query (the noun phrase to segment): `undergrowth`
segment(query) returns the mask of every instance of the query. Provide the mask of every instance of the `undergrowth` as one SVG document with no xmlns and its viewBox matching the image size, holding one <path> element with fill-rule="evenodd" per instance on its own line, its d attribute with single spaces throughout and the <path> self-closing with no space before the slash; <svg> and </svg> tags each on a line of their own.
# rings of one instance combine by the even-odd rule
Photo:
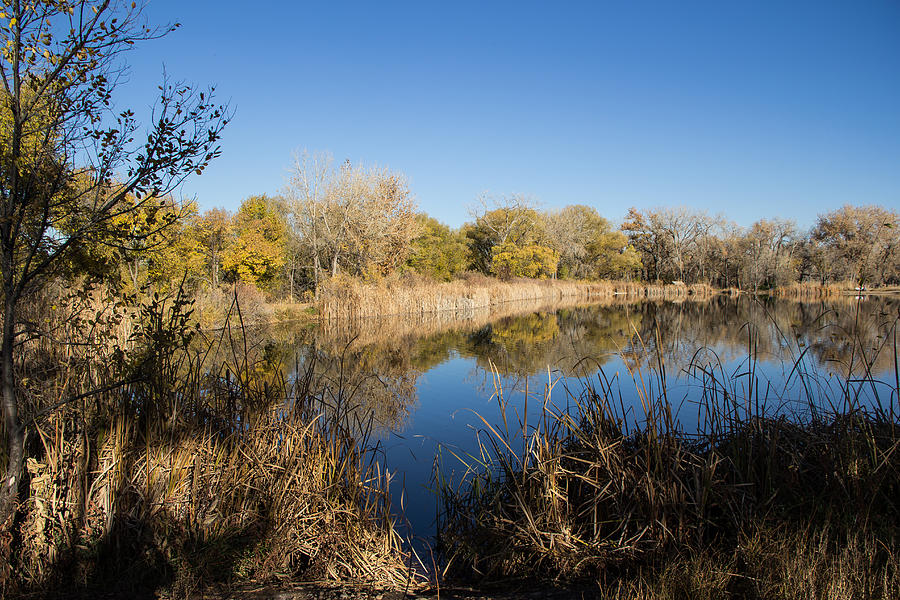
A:
<svg viewBox="0 0 900 600">
<path fill-rule="evenodd" d="M 333 391 L 313 384 L 313 366 L 288 375 L 267 357 L 265 346 L 247 340 L 240 305 L 233 301 L 223 328 L 210 335 L 195 325 L 191 303 L 181 295 L 169 298 L 151 296 L 145 303 L 113 302 L 98 292 L 57 295 L 51 307 L 34 307 L 43 314 L 67 315 L 53 323 L 53 342 L 48 335 L 35 336 L 19 357 L 20 396 L 30 428 L 26 477 L 20 488 L 18 511 L 0 529 L 0 596 L 106 591 L 131 594 L 165 591 L 173 597 L 188 597 L 208 584 L 300 578 L 367 582 L 390 588 L 407 585 L 413 574 L 393 524 L 387 478 L 364 428 Z"/>
</svg>

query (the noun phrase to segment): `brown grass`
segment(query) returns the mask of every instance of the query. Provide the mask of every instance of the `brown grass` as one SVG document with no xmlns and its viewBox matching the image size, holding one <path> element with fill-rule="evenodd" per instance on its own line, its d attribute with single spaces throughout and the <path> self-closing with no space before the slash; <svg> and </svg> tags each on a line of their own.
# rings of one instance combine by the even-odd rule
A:
<svg viewBox="0 0 900 600">
<path fill-rule="evenodd" d="M 543 395 L 530 399 L 543 409 L 529 420 L 510 410 L 498 376 L 494 374 L 500 420 L 482 419 L 478 452 L 445 459 L 465 464 L 462 479 L 451 476 L 446 465 L 435 474 L 443 509 L 438 529 L 448 576 L 484 582 L 534 578 L 593 582 L 609 598 L 895 598 L 900 596 L 900 512 L 900 414 L 895 383 L 854 376 L 839 382 L 817 380 L 800 364 L 793 371 L 812 388 L 826 391 L 833 407 L 810 406 L 788 413 L 767 411 L 767 405 L 785 406 L 786 398 L 760 396 L 753 356 L 741 376 L 727 376 L 719 365 L 698 363 L 690 367 L 702 396 L 698 432 L 686 432 L 676 417 L 660 374 L 633 372 L 643 411 L 638 421 L 629 418 L 619 394 L 602 373 L 593 384 L 570 390 L 562 380 L 550 382 Z M 880 394 L 874 405 L 859 403 L 862 389 Z M 553 390 L 564 399 L 553 403 Z"/>
<path fill-rule="evenodd" d="M 166 589 L 171 596 L 187 597 L 204 584 L 295 577 L 376 583 L 389 588 L 405 587 L 414 578 L 402 541 L 394 529 L 387 474 L 381 470 L 365 424 L 311 384 L 311 369 L 285 380 L 280 365 L 250 358 L 246 339 L 228 326 L 211 338 L 198 339 L 186 300 L 153 298 L 125 319 L 115 318 L 116 308 L 84 312 L 94 329 L 78 319 L 64 319 L 67 344 L 40 344 L 30 348 L 20 364 L 23 408 L 34 420 L 28 442 L 27 474 L 16 519 L 0 527 L 0 595 L 101 590 L 129 594 Z M 120 378 L 129 382 L 41 414 L 60 397 L 114 384 Z M 226 314 L 226 324 L 243 320 L 237 304 Z M 82 303 L 97 306 L 90 296 Z"/>
<path fill-rule="evenodd" d="M 426 314 L 443 312 L 462 313 L 512 302 L 540 301 L 553 302 L 575 299 L 590 301 L 620 297 L 631 299 L 677 299 L 691 297 L 709 297 L 715 291 L 707 285 L 678 286 L 672 285 L 648 285 L 631 282 L 587 282 L 568 280 L 535 280 L 523 279 L 507 281 L 470 274 L 465 277 L 449 282 L 436 282 L 425 280 L 389 279 L 369 284 L 347 277 L 335 277 L 321 288 L 319 312 L 322 318 L 350 320 L 377 316 Z"/>
<path fill-rule="evenodd" d="M 854 284 L 847 282 L 835 283 L 823 285 L 815 282 L 799 282 L 775 288 L 767 292 L 773 296 L 804 301 L 816 300 L 835 297 L 846 293 L 854 289 Z"/>
</svg>

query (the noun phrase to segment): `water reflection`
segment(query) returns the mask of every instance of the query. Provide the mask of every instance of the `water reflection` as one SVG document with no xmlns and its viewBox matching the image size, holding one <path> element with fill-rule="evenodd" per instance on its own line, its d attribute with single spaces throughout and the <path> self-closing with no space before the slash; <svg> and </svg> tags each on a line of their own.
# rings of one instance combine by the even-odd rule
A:
<svg viewBox="0 0 900 600">
<path fill-rule="evenodd" d="M 350 385 L 359 404 L 373 411 L 385 426 L 398 427 L 416 402 L 415 384 L 419 376 L 456 357 L 469 358 L 475 371 L 497 369 L 501 375 L 525 377 L 547 373 L 548 368 L 567 377 L 588 377 L 612 360 L 624 361 L 630 369 L 650 369 L 664 360 L 670 372 L 681 372 L 698 359 L 698 350 L 705 349 L 725 365 L 752 356 L 764 362 L 792 364 L 802 358 L 843 376 L 851 372 L 859 376 L 869 369 L 877 376 L 892 370 L 894 358 L 891 342 L 900 303 L 893 298 L 804 303 L 785 300 L 719 296 L 707 301 L 618 303 L 562 307 L 540 306 L 504 306 L 504 313 L 474 312 L 463 315 L 448 313 L 410 319 L 371 320 L 349 325 L 330 323 L 312 333 L 306 343 L 315 350 L 322 379 L 334 387 L 340 382 Z M 392 403 L 406 403 L 406 409 L 387 408 Z"/>
<path fill-rule="evenodd" d="M 856 376 L 894 377 L 894 338 L 900 305 L 896 297 L 845 298 L 826 302 L 804 303 L 781 299 L 718 296 L 705 301 L 627 303 L 623 301 L 589 305 L 563 305 L 507 304 L 498 309 L 341 323 L 328 322 L 319 327 L 296 330 L 280 326 L 255 331 L 247 335 L 242 349 L 223 343 L 218 352 L 246 354 L 263 376 L 289 376 L 313 368 L 315 385 L 332 406 L 353 407 L 362 422 L 381 434 L 405 430 L 420 403 L 430 401 L 420 397 L 421 378 L 452 362 L 455 380 L 446 382 L 465 404 L 466 396 L 491 396 L 493 383 L 490 374 L 495 369 L 510 388 L 530 377 L 547 377 L 549 369 L 555 376 L 587 378 L 606 368 L 626 374 L 659 370 L 661 365 L 672 376 L 686 373 L 692 365 L 713 363 L 731 369 L 730 375 L 739 375 L 750 357 L 768 366 L 767 377 L 776 380 L 789 375 L 796 364 L 819 375 Z"/>
<path fill-rule="evenodd" d="M 703 392 L 702 373 L 714 367 L 736 396 L 753 377 L 762 382 L 764 395 L 771 393 L 780 404 L 786 395 L 826 404 L 845 392 L 832 384 L 851 374 L 893 379 L 895 335 L 900 303 L 896 298 L 840 299 L 828 302 L 803 303 L 780 299 L 718 296 L 705 301 L 610 303 L 589 305 L 505 305 L 498 310 L 336 323 L 292 333 L 283 329 L 260 346 L 273 357 L 296 356 L 282 365 L 314 369 L 316 384 L 330 404 L 355 410 L 359 428 L 383 440 L 388 467 L 403 474 L 405 507 L 414 531 L 427 536 L 435 502 L 425 489 L 439 446 L 464 454 L 474 441 L 473 430 L 480 422 L 474 412 L 493 420 L 497 408 L 491 404 L 495 371 L 512 402 L 522 401 L 513 391 L 528 381 L 538 396 L 544 382 L 559 380 L 575 389 L 583 379 L 596 380 L 600 370 L 636 420 L 641 418 L 640 402 L 633 379 L 663 369 L 669 393 L 685 428 L 696 427 Z M 803 385 L 790 387 L 799 369 L 809 376 Z M 530 413 L 541 403 L 536 401 L 527 408 Z"/>
</svg>

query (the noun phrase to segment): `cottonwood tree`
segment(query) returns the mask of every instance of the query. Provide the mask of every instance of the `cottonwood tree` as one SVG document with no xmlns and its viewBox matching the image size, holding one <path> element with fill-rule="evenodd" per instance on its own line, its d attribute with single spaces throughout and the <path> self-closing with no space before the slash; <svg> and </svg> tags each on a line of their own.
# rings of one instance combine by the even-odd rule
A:
<svg viewBox="0 0 900 600">
<path fill-rule="evenodd" d="M 470 214 L 474 219 L 474 223 L 465 227 L 465 234 L 469 241 L 471 266 L 475 269 L 488 274 L 492 267 L 494 246 L 504 246 L 509 245 L 522 246 L 536 243 L 544 238 L 542 216 L 536 209 L 536 202 L 529 198 L 520 194 L 513 194 L 505 196 L 492 196 L 483 193 L 478 199 L 475 206 L 470 209 Z"/>
<path fill-rule="evenodd" d="M 231 281 L 241 281 L 265 288 L 271 287 L 281 273 L 286 259 L 286 247 L 288 235 L 287 226 L 280 200 L 263 196 L 252 196 L 244 201 L 233 219 L 233 228 L 234 234 L 229 240 L 222 253 L 222 269 L 229 277 Z"/>
<path fill-rule="evenodd" d="M 213 208 L 203 213 L 197 221 L 195 233 L 203 253 L 207 279 L 213 287 L 219 287 L 220 277 L 223 254 L 232 234 L 233 228 L 232 216 L 227 210 L 220 208 Z"/>
<path fill-rule="evenodd" d="M 792 221 L 780 219 L 761 219 L 753 224 L 742 238 L 742 281 L 745 288 L 752 288 L 755 292 L 760 288 L 770 288 L 796 281 L 798 276 L 795 263 L 796 239 L 796 227 Z"/>
<path fill-rule="evenodd" d="M 416 218 L 418 223 L 419 233 L 412 241 L 410 253 L 405 265 L 412 270 L 435 279 L 448 281 L 466 268 L 467 248 L 464 236 L 457 230 L 453 230 L 449 227 L 424 213 L 419 213 Z"/>
<path fill-rule="evenodd" d="M 589 247 L 599 235 L 609 231 L 609 223 L 599 215 L 594 208 L 582 205 L 571 205 L 555 211 L 548 212 L 544 218 L 547 245 L 559 254 L 559 277 L 587 278 L 593 275 L 589 257 Z"/>
<path fill-rule="evenodd" d="M 546 244 L 559 254 L 559 276 L 578 278 L 619 278 L 628 277 L 640 271 L 640 259 L 634 248 L 629 245 L 629 240 L 622 232 L 613 230 L 609 221 L 601 216 L 594 208 L 582 205 L 570 205 L 559 210 L 549 212 L 544 216 Z"/>
<path fill-rule="evenodd" d="M 690 282 L 706 277 L 707 265 L 705 242 L 716 228 L 720 220 L 709 216 L 705 213 L 684 207 L 663 207 L 642 212 L 634 208 L 630 209 L 622 226 L 635 248 L 639 251 L 648 279 L 678 280 Z"/>
<path fill-rule="evenodd" d="M 25 442 L 31 416 L 20 414 L 14 356 L 19 346 L 20 307 L 29 294 L 41 288 L 77 243 L 104 230 L 116 217 L 141 208 L 143 199 L 160 197 L 171 191 L 189 174 L 201 172 L 219 152 L 218 139 L 229 117 L 225 107 L 215 104 L 211 90 L 200 91 L 164 78 L 144 135 L 133 111 L 114 108 L 113 93 L 125 73 L 123 54 L 137 43 L 162 37 L 177 26 L 152 27 L 144 23 L 139 6 L 106 0 L 20 2 L 16 0 L 0 1 L 0 77 L 3 85 L 0 112 L 0 281 L 3 313 L 0 343 L 0 385 L 7 464 L 0 488 L 0 524 L 6 520 L 14 508 L 23 468 Z"/>
<path fill-rule="evenodd" d="M 334 277 L 342 268 L 352 275 L 387 273 L 402 265 L 409 253 L 413 239 L 419 232 L 415 202 L 402 175 L 385 169 L 369 168 L 346 161 L 336 169 L 329 155 L 303 153 L 296 157 L 285 195 L 292 217 L 291 221 L 310 257 L 313 283 L 317 295 L 320 282 L 329 273 Z"/>
<path fill-rule="evenodd" d="M 811 240 L 814 244 L 822 279 L 849 279 L 862 284 L 888 282 L 890 272 L 896 272 L 898 259 L 898 237 L 900 233 L 900 214 L 878 206 L 854 206 L 846 205 L 841 208 L 820 216 L 810 235 Z"/>
</svg>

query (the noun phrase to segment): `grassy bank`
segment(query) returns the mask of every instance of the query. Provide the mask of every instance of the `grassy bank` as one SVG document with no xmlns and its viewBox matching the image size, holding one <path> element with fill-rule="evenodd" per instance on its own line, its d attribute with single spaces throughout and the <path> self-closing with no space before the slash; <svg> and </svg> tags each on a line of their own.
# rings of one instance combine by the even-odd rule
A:
<svg viewBox="0 0 900 600">
<path fill-rule="evenodd" d="M 691 371 L 698 393 L 698 431 L 687 430 L 678 419 L 659 372 L 633 373 L 643 409 L 639 416 L 627 413 L 616 386 L 602 374 L 590 384 L 568 388 L 562 380 L 531 401 L 543 407 L 539 417 L 528 421 L 513 412 L 496 376 L 496 394 L 501 416 L 485 419 L 479 435 L 480 451 L 470 456 L 445 457 L 436 477 L 442 508 L 438 529 L 448 577 L 486 584 L 534 579 L 591 582 L 608 598 L 900 598 L 900 454 L 900 417 L 896 374 L 887 382 L 876 381 L 863 367 L 861 377 L 851 368 L 844 379 L 817 379 L 807 374 L 800 359 L 793 372 L 809 393 L 830 400 L 831 406 L 797 403 L 769 392 L 757 377 L 754 360 L 731 376 L 716 364 L 693 363 Z M 447 473 L 463 462 L 466 476 L 454 478 Z"/>
<path fill-rule="evenodd" d="M 363 426 L 345 409 L 346 393 L 313 387 L 310 370 L 285 378 L 281 368 L 266 358 L 265 348 L 248 347 L 247 339 L 227 327 L 208 339 L 191 325 L 190 304 L 181 299 L 153 299 L 134 310 L 105 303 L 101 297 L 71 298 L 63 313 L 77 315 L 56 323 L 57 333 L 68 344 L 33 342 L 22 352 L 20 397 L 30 426 L 27 444 L 27 471 L 20 488 L 18 511 L 0 527 L 0 596 L 86 592 L 153 595 L 164 590 L 179 598 L 213 583 L 292 578 L 369 582 L 388 587 L 404 587 L 412 576 L 407 556 L 394 529 L 385 473 L 381 471 Z M 239 318 L 234 311 L 226 316 L 226 324 Z"/>
<path fill-rule="evenodd" d="M 412 315 L 445 312 L 462 312 L 514 302 L 534 301 L 555 302 L 574 299 L 596 300 L 620 297 L 626 298 L 677 299 L 692 296 L 709 296 L 716 292 L 707 285 L 652 285 L 630 282 L 588 282 L 564 280 L 536 280 L 526 279 L 506 281 L 475 275 L 449 282 L 437 282 L 421 279 L 397 279 L 368 284 L 350 278 L 334 278 L 324 285 L 320 293 L 320 316 L 325 319 L 353 319 L 392 315 Z"/>
</svg>

